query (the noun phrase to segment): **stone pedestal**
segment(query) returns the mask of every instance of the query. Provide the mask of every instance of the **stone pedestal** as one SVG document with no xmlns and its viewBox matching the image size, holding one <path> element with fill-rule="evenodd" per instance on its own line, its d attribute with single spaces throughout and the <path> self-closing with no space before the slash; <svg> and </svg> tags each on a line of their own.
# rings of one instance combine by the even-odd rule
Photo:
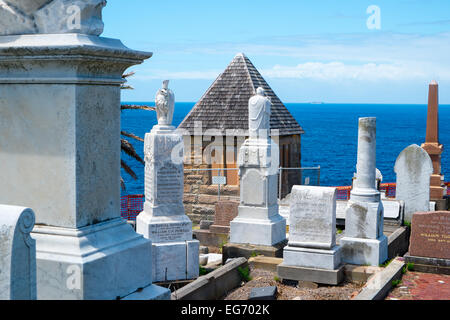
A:
<svg viewBox="0 0 450 320">
<path fill-rule="evenodd" d="M 388 256 L 388 243 L 387 238 L 383 233 L 384 209 L 381 200 L 380 193 L 376 188 L 376 118 L 359 118 L 359 126 L 357 168 L 357 172 L 350 198 L 346 210 L 346 227 L 344 236 L 341 241 L 343 261 L 347 263 L 359 265 L 370 265 L 377 266 L 387 260 Z"/>
<path fill-rule="evenodd" d="M 137 217 L 136 224 L 137 233 L 152 241 L 152 251 L 153 281 L 158 282 L 193 279 L 199 276 L 199 241 L 192 239 L 192 222 L 185 214 L 183 203 L 183 165 L 182 161 L 183 143 L 181 135 L 171 125 L 155 125 L 150 133 L 146 134 L 144 147 L 145 161 L 145 198 L 144 211 Z"/>
<path fill-rule="evenodd" d="M 238 215 L 230 224 L 231 232 L 230 239 L 230 243 L 272 246 L 284 241 L 286 238 L 286 220 L 278 214 L 277 189 L 277 181 L 278 158 L 276 153 L 271 151 L 272 145 L 268 139 L 250 139 L 245 141 L 240 151 L 239 158 L 239 163 L 241 183 L 240 182 L 241 201 Z"/>
<path fill-rule="evenodd" d="M 132 65 L 137 64 L 150 57 L 150 53 L 139 52 L 128 49 L 118 40 L 80 34 L 71 33 L 67 34 L 43 34 L 0 37 L 0 137 L 0 175 L 3 181 L 0 185 L 0 203 L 32 207 L 36 214 L 36 225 L 31 235 L 36 239 L 37 275 L 37 299 L 113 299 L 126 296 L 137 290 L 151 285 L 151 243 L 136 233 L 120 216 L 120 88 L 123 72 Z"/>
</svg>

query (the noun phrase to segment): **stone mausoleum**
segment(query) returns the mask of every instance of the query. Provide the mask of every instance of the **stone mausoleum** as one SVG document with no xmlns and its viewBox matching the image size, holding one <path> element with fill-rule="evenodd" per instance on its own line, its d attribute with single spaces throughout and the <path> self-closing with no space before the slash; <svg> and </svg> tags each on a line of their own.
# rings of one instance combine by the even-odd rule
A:
<svg viewBox="0 0 450 320">
<path fill-rule="evenodd" d="M 305 132 L 267 83 L 252 63 L 243 53 L 236 55 L 224 72 L 218 77 L 203 96 L 188 114 L 178 128 L 182 130 L 185 146 L 185 172 L 184 201 L 186 212 L 196 224 L 201 220 L 214 220 L 215 206 L 218 200 L 219 185 L 213 184 L 214 176 L 222 175 L 226 177 L 226 184 L 220 186 L 220 200 L 230 200 L 239 202 L 239 180 L 237 163 L 238 151 L 248 135 L 248 102 L 251 96 L 255 95 L 257 87 L 262 87 L 272 102 L 272 113 L 270 121 L 271 135 L 275 142 L 279 144 L 280 156 L 280 167 L 287 168 L 301 168 L 301 135 Z M 301 170 L 285 170 L 282 175 L 281 192 L 283 197 L 289 193 L 293 185 L 301 183 Z"/>
</svg>

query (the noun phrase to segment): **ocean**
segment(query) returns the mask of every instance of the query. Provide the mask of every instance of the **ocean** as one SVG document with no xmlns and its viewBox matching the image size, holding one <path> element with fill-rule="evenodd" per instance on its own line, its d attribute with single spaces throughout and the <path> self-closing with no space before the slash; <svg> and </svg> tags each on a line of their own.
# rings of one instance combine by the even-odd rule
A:
<svg viewBox="0 0 450 320">
<path fill-rule="evenodd" d="M 324 104 L 284 103 L 287 108 L 303 128 L 305 133 L 302 137 L 302 167 L 309 167 L 321 166 L 320 181 L 322 186 L 345 186 L 350 185 L 353 174 L 356 170 L 358 123 L 358 117 L 377 117 L 377 166 L 383 176 L 383 182 L 395 182 L 396 178 L 394 171 L 395 160 L 403 149 L 412 144 L 420 145 L 425 141 L 427 112 L 427 105 L 353 104 Z M 143 138 L 157 122 L 156 117 L 156 112 L 139 110 L 123 110 L 122 115 L 122 130 L 133 133 Z M 450 131 L 448 127 L 450 123 L 450 105 L 440 105 L 439 113 L 440 121 L 440 143 L 444 145 L 444 151 L 442 158 L 442 172 L 446 177 L 446 181 L 450 181 L 450 150 L 445 149 L 450 147 Z M 138 176 L 138 180 L 134 180 L 122 170 L 122 175 L 126 185 L 126 190 L 122 191 L 122 195 L 136 194 L 144 194 L 144 166 L 123 153 L 122 158 L 128 163 Z M 176 102 L 173 124 L 177 127 L 196 103 Z M 143 157 L 143 143 L 128 139 L 134 146 L 139 154 Z M 124 104 L 141 104 L 154 105 L 154 103 L 134 102 L 124 102 Z"/>
</svg>

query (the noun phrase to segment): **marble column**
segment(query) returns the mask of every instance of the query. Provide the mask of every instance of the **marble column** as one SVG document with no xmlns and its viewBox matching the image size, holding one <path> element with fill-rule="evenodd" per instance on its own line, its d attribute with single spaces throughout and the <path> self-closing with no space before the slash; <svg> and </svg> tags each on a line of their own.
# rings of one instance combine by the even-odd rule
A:
<svg viewBox="0 0 450 320">
<path fill-rule="evenodd" d="M 125 297 L 144 287 L 148 298 L 168 297 L 167 289 L 161 290 L 152 285 L 151 264 L 151 242 L 135 232 L 120 216 L 120 86 L 123 82 L 122 74 L 128 67 L 141 63 L 153 54 L 128 49 L 119 40 L 100 37 L 102 29 L 101 10 L 106 1 L 92 0 L 74 3 L 70 1 L 53 0 L 28 9 L 26 1 L 17 2 L 17 6 L 25 6 L 28 10 L 12 7 L 7 11 L 18 16 L 25 14 L 29 19 L 40 22 L 24 29 L 23 19 L 0 20 L 0 123 L 0 203 L 30 207 L 35 211 L 37 221 L 31 236 L 36 240 L 37 276 L 37 299 L 113 299 Z M 5 4 L 0 10 L 0 16 L 5 14 Z M 78 15 L 73 26 L 73 14 Z"/>
<path fill-rule="evenodd" d="M 345 234 L 340 243 L 343 251 L 343 261 L 351 264 L 364 265 L 368 264 L 377 266 L 382 263 L 387 259 L 387 238 L 383 233 L 384 210 L 383 205 L 380 199 L 380 193 L 376 188 L 376 118 L 359 118 L 359 124 L 358 145 L 357 168 L 356 178 L 346 210 L 346 219 Z"/>
<path fill-rule="evenodd" d="M 422 146 L 422 147 L 429 155 L 433 163 L 433 173 L 430 182 L 430 200 L 441 200 L 444 195 L 444 191 L 443 182 L 444 178 L 441 173 L 441 155 L 443 151 L 443 145 L 439 143 L 439 119 L 438 110 L 439 106 L 438 97 L 438 84 L 436 81 L 432 81 L 429 86 L 428 114 L 427 118 L 426 141 Z"/>
</svg>

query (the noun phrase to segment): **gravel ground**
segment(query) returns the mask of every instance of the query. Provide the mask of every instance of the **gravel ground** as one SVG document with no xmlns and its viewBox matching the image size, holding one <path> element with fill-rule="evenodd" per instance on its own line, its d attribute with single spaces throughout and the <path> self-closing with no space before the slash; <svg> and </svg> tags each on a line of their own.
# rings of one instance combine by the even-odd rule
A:
<svg viewBox="0 0 450 320">
<path fill-rule="evenodd" d="M 308 285 L 308 287 L 301 287 L 282 284 L 274 279 L 276 275 L 274 272 L 257 269 L 251 271 L 252 280 L 244 284 L 230 293 L 225 298 L 225 300 L 247 300 L 252 288 L 271 286 L 277 286 L 278 290 L 277 300 L 348 300 L 357 295 L 364 284 L 343 283 L 338 286 L 333 286 L 319 285 L 316 289 L 314 286 Z"/>
</svg>

